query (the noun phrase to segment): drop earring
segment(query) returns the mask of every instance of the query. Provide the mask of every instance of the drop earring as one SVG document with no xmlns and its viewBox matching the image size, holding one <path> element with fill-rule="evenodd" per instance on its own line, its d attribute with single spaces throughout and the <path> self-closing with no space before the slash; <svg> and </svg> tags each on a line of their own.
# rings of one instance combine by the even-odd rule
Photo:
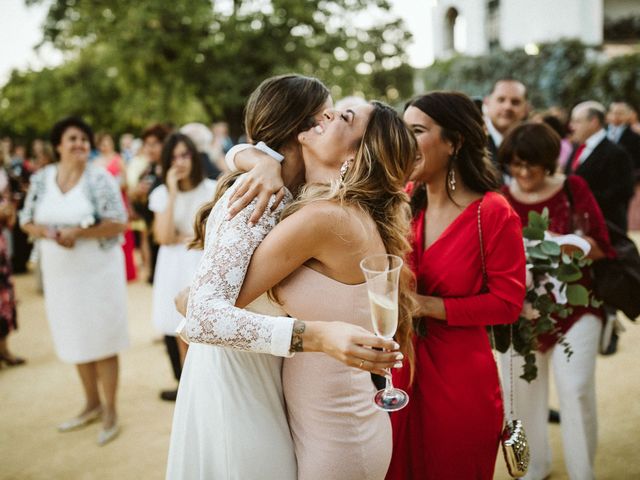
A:
<svg viewBox="0 0 640 480">
<path fill-rule="evenodd" d="M 340 169 L 340 177 L 341 181 L 344 181 L 345 176 L 348 170 L 351 163 L 351 160 L 346 160 L 342 165 Z"/>
<path fill-rule="evenodd" d="M 451 169 L 448 174 L 448 183 L 451 191 L 455 191 L 456 189 L 456 184 L 455 171 L 452 169 Z"/>
</svg>

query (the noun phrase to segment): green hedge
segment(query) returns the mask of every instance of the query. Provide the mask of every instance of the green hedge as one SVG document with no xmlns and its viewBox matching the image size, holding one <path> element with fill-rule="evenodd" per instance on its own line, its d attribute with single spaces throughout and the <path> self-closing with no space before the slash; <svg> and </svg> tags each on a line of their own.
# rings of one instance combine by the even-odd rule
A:
<svg viewBox="0 0 640 480">
<path fill-rule="evenodd" d="M 539 55 L 528 55 L 521 49 L 509 51 L 500 50 L 484 56 L 476 57 L 456 56 L 448 60 L 438 61 L 431 66 L 419 73 L 426 91 L 438 89 L 459 90 L 473 96 L 483 96 L 487 94 L 496 80 L 509 77 L 519 79 L 528 86 L 530 100 L 535 108 L 545 108 L 554 105 L 569 107 L 583 100 L 592 99 L 607 103 L 613 100 L 623 98 L 640 108 L 640 54 L 633 54 L 609 59 L 599 51 L 572 40 L 565 40 L 551 44 L 539 45 Z"/>
</svg>

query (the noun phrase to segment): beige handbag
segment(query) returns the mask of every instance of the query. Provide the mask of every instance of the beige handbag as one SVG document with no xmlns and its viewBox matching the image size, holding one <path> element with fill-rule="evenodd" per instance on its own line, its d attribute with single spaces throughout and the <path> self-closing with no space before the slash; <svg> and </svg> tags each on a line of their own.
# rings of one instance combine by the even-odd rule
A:
<svg viewBox="0 0 640 480">
<path fill-rule="evenodd" d="M 509 353 L 510 397 L 510 410 L 508 418 L 505 413 L 505 422 L 501 436 L 501 445 L 508 471 L 512 478 L 521 478 L 526 474 L 528 467 L 530 456 L 529 446 L 523 424 L 520 420 L 514 418 L 513 374 L 513 361 L 512 354 Z M 482 291 L 488 292 L 488 281 L 485 262 L 481 220 L 481 208 L 482 202 L 480 202 L 478 209 L 478 226 L 482 267 L 483 281 Z M 495 345 L 494 331 L 492 326 L 490 326 L 491 338 L 492 345 Z M 510 327 L 510 339 L 512 345 L 513 343 L 513 324 Z M 498 368 L 498 363 L 494 354 L 494 360 Z"/>
</svg>

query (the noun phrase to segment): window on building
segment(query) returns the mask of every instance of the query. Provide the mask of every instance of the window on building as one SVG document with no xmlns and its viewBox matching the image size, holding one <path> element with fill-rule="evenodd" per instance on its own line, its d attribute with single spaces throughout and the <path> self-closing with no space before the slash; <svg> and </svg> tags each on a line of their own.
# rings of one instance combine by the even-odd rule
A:
<svg viewBox="0 0 640 480">
<path fill-rule="evenodd" d="M 500 35 L 500 0 L 487 0 L 487 8 L 486 35 L 490 51 L 499 48 L 500 44 L 499 33 Z"/>
<path fill-rule="evenodd" d="M 457 53 L 464 53 L 466 49 L 467 34 L 466 29 L 466 20 L 461 16 L 456 8 L 450 7 L 445 14 L 445 19 L 444 40 L 443 44 L 445 52 L 450 54 Z"/>
</svg>

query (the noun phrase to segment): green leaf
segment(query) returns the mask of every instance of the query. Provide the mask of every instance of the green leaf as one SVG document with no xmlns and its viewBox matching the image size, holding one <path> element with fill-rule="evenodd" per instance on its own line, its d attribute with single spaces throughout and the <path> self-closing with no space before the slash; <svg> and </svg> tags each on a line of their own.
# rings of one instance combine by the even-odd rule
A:
<svg viewBox="0 0 640 480">
<path fill-rule="evenodd" d="M 535 301 L 533 306 L 542 313 L 546 313 L 552 308 L 555 303 L 550 294 L 544 293 L 546 294 L 539 295 Z"/>
<path fill-rule="evenodd" d="M 548 223 L 549 215 L 549 211 L 547 207 L 544 207 L 543 211 L 542 212 L 542 216 L 545 222 L 545 231 L 546 229 L 547 231 L 549 222 Z"/>
<path fill-rule="evenodd" d="M 583 286 L 578 284 L 567 285 L 567 297 L 569 304 L 576 306 L 589 306 L 589 293 L 587 289 Z"/>
<path fill-rule="evenodd" d="M 561 264 L 558 268 L 556 277 L 559 281 L 569 283 L 576 282 L 582 278 L 582 273 L 580 269 L 576 266 L 572 264 Z"/>
<path fill-rule="evenodd" d="M 525 239 L 532 240 L 543 240 L 544 238 L 544 230 L 539 228 L 535 228 L 530 226 L 523 228 L 523 235 Z"/>
<path fill-rule="evenodd" d="M 523 365 L 523 374 L 519 377 L 530 383 L 537 378 L 537 372 L 538 370 L 535 362 L 535 358 L 531 361 L 526 361 Z"/>
<path fill-rule="evenodd" d="M 532 274 L 544 274 L 556 271 L 554 267 L 550 265 L 542 263 L 534 265 L 531 269 Z"/>
<path fill-rule="evenodd" d="M 528 227 L 535 229 L 544 231 L 548 229 L 548 220 L 543 217 L 544 216 L 532 210 L 528 213 L 528 221 L 529 219 Z"/>
<path fill-rule="evenodd" d="M 535 331 L 536 335 L 538 335 L 552 332 L 554 330 L 555 326 L 554 322 L 548 317 L 542 317 L 538 319 L 538 320 L 535 326 Z"/>
<path fill-rule="evenodd" d="M 559 245 L 555 242 L 546 240 L 541 243 L 540 246 L 541 249 L 545 254 L 553 256 L 558 256 L 561 254 L 561 250 Z"/>
<path fill-rule="evenodd" d="M 527 248 L 527 252 L 530 257 L 536 259 L 546 260 L 548 259 L 548 255 L 543 252 L 539 245 L 536 246 Z"/>
<path fill-rule="evenodd" d="M 586 257 L 585 256 L 582 250 L 575 250 L 572 254 L 572 258 L 576 260 L 582 260 Z"/>
</svg>

